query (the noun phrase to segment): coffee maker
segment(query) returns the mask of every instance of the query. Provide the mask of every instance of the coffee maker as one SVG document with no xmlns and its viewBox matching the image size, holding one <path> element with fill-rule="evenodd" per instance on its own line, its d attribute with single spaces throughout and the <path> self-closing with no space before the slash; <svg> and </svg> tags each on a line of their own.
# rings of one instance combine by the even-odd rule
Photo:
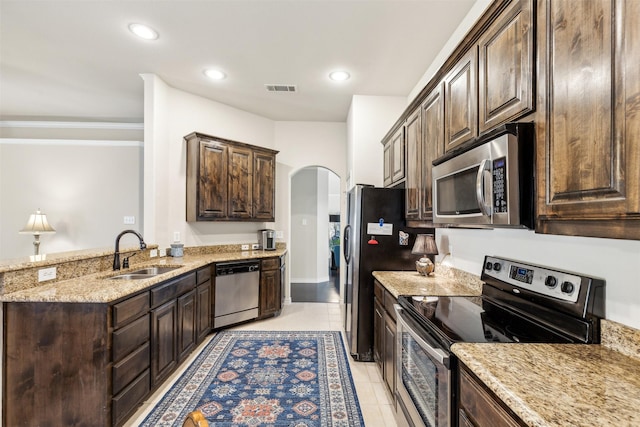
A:
<svg viewBox="0 0 640 427">
<path fill-rule="evenodd" d="M 262 229 L 258 231 L 258 244 L 260 245 L 260 249 L 269 251 L 270 250 L 275 250 L 276 248 L 275 234 L 275 230 L 269 229 Z"/>
</svg>

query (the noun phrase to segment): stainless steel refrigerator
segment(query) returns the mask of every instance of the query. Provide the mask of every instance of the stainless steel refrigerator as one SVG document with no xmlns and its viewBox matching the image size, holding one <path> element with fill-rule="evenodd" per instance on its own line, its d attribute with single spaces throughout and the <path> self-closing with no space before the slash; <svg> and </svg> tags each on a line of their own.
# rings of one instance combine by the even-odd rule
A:
<svg viewBox="0 0 640 427">
<path fill-rule="evenodd" d="M 371 186 L 357 185 L 347 193 L 347 223 L 343 232 L 343 247 L 344 263 L 346 267 L 344 305 L 345 321 L 344 325 L 350 354 L 357 361 L 373 361 L 374 287 L 373 271 L 415 270 L 415 260 L 419 257 L 410 253 L 415 240 L 416 230 L 405 227 L 404 212 L 404 189 L 378 188 Z M 408 240 L 401 244 L 400 239 L 400 231 L 408 234 Z M 420 230 L 421 234 L 430 230 Z"/>
</svg>

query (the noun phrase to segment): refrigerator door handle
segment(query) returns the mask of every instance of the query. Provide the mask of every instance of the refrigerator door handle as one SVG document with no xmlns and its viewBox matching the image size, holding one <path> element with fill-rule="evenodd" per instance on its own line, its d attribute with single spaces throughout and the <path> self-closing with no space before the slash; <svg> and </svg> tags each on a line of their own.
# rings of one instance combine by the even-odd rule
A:
<svg viewBox="0 0 640 427">
<path fill-rule="evenodd" d="M 346 263 L 349 264 L 351 259 L 351 225 L 346 225 L 344 229 L 343 236 L 343 241 L 344 245 L 343 248 L 343 252 L 344 258 Z"/>
</svg>

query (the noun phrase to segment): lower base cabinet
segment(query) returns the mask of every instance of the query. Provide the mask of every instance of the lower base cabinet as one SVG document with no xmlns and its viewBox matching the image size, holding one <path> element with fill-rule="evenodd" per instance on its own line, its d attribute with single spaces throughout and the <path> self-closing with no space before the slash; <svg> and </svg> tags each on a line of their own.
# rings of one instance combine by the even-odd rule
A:
<svg viewBox="0 0 640 427">
<path fill-rule="evenodd" d="M 459 389 L 458 396 L 458 411 L 459 425 L 466 427 L 512 427 L 527 426 L 514 414 L 489 390 L 478 380 L 464 364 L 460 363 L 460 372 L 458 384 Z"/>
<path fill-rule="evenodd" d="M 259 296 L 259 318 L 275 315 L 281 311 L 284 293 L 283 285 L 284 281 L 285 264 L 284 255 L 279 257 L 266 258 L 261 261 L 260 283 Z"/>
<path fill-rule="evenodd" d="M 395 312 L 393 306 L 397 301 L 376 279 L 374 282 L 374 347 L 373 352 L 375 361 L 395 405 L 396 377 L 396 321 Z"/>
<path fill-rule="evenodd" d="M 121 426 L 145 400 L 179 365 L 196 346 L 211 330 L 212 309 L 211 290 L 211 266 L 164 282 L 114 303 L 3 302 L 4 340 L 3 415 L 2 426 Z"/>
</svg>

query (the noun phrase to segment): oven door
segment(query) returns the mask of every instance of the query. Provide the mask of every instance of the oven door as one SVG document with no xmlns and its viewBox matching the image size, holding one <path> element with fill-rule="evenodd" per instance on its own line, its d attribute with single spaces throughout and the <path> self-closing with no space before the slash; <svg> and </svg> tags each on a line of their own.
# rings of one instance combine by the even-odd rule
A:
<svg viewBox="0 0 640 427">
<path fill-rule="evenodd" d="M 396 394 L 397 400 L 407 422 L 411 426 L 447 427 L 451 426 L 451 399 L 452 377 L 449 364 L 450 360 L 449 353 L 436 343 L 434 339 L 412 320 L 409 314 L 398 305 L 394 306 L 397 316 L 397 385 Z"/>
</svg>

